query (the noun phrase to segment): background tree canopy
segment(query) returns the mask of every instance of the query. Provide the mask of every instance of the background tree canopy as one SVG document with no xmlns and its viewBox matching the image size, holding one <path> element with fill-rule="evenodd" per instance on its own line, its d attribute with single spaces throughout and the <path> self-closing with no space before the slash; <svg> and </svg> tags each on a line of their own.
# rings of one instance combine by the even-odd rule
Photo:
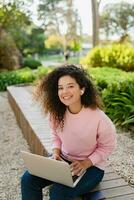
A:
<svg viewBox="0 0 134 200">
<path fill-rule="evenodd" d="M 42 22 L 42 26 L 43 26 L 45 31 L 48 36 L 53 35 L 54 32 L 56 35 L 63 36 L 64 34 L 64 50 L 65 50 L 70 47 L 68 47 L 68 42 L 69 44 L 72 40 L 76 40 L 80 39 L 81 31 L 81 22 L 76 9 L 74 9 L 73 4 L 73 0 L 67 0 L 69 1 L 63 0 L 49 0 L 43 1 L 45 0 L 40 0 L 40 3 L 38 8 L 39 18 Z M 64 27 L 63 25 L 64 23 Z"/>
<path fill-rule="evenodd" d="M 111 35 L 116 33 L 117 34 L 121 36 L 119 37 L 123 37 L 131 32 L 133 27 L 134 29 L 134 4 L 130 4 L 126 2 L 120 2 L 122 3 L 111 4 L 107 4 L 104 8 L 102 13 L 100 16 L 100 27 L 102 31 L 107 37 Z"/>
</svg>

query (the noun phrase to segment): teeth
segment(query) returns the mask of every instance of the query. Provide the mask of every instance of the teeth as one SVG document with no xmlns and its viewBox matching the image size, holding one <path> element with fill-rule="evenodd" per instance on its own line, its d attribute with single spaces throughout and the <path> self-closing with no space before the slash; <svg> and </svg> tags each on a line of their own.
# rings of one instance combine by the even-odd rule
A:
<svg viewBox="0 0 134 200">
<path fill-rule="evenodd" d="M 65 99 L 69 99 L 70 97 L 71 96 L 67 97 L 62 97 Z"/>
</svg>

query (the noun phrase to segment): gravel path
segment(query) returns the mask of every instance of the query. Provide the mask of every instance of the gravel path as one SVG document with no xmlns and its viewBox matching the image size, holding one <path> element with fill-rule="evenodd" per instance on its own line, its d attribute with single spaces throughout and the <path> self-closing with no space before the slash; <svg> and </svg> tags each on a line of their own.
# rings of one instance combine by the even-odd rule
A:
<svg viewBox="0 0 134 200">
<path fill-rule="evenodd" d="M 29 151 L 29 148 L 25 140 L 22 135 L 21 131 L 17 124 L 14 114 L 11 109 L 7 99 L 7 93 L 5 92 L 1 92 L 0 95 L 0 200 L 21 200 L 20 187 L 20 178 L 23 173 L 25 169 L 22 158 L 21 157 L 20 150 L 24 150 Z M 134 141 L 123 134 L 120 134 L 116 137 L 118 138 L 118 142 L 117 147 L 113 154 L 112 155 L 109 160 L 109 162 L 118 173 L 134 187 Z M 48 196 L 44 195 L 44 200 L 48 200 Z M 47 191 L 46 189 L 46 193 L 47 195 Z"/>
</svg>

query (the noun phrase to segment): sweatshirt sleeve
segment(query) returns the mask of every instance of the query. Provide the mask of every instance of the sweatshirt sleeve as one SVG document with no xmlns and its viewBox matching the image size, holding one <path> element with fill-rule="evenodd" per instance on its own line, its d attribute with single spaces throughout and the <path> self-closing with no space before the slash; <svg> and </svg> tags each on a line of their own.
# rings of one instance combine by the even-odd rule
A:
<svg viewBox="0 0 134 200">
<path fill-rule="evenodd" d="M 51 118 L 53 117 L 49 117 L 49 122 L 52 136 L 52 149 L 56 148 L 61 149 L 61 142 L 60 138 L 57 133 L 56 130 L 53 119 Z"/>
<path fill-rule="evenodd" d="M 94 165 L 102 161 L 106 161 L 106 160 L 108 157 L 112 152 L 116 145 L 116 132 L 115 127 L 111 120 L 106 116 L 106 118 L 101 119 L 99 123 L 97 134 L 97 145 L 95 149 L 92 154 L 88 157 Z"/>
</svg>

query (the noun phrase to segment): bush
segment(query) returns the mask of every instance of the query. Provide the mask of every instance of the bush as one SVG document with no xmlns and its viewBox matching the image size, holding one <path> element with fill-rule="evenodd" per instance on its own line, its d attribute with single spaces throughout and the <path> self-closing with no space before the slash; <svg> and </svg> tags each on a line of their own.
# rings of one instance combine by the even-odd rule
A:
<svg viewBox="0 0 134 200">
<path fill-rule="evenodd" d="M 23 61 L 23 63 L 22 67 L 28 67 L 32 69 L 37 69 L 37 67 L 42 65 L 40 61 L 33 59 L 35 58 L 29 57 L 27 59 L 26 57 Z"/>
<path fill-rule="evenodd" d="M 7 87 L 7 86 L 23 83 L 29 83 L 33 81 L 34 79 L 35 81 L 35 75 L 32 71 L 32 70 L 28 68 L 26 68 L 22 69 L 8 72 L 4 72 L 0 73 L 0 91 L 5 91 Z"/>
<path fill-rule="evenodd" d="M 19 84 L 26 83 L 30 83 L 38 79 L 39 78 L 40 78 L 46 74 L 52 69 L 50 68 L 44 67 L 40 67 L 35 71 L 34 69 L 34 71 L 29 68 L 25 68 L 21 69 L 8 72 L 1 72 L 0 75 L 0 91 L 5 91 L 7 87 L 7 86 Z"/>
<path fill-rule="evenodd" d="M 3 29 L 0 26 L 0 70 L 12 70 L 20 68 L 20 65 L 22 57 L 20 52 L 16 45 L 14 40 L 13 40 L 12 36 Z"/>
<path fill-rule="evenodd" d="M 134 48 L 128 45 L 122 44 L 115 44 L 111 45 L 102 47 L 96 47 L 90 51 L 89 52 L 86 57 L 82 58 L 80 62 L 82 64 L 86 67 L 102 67 L 106 66 L 110 67 L 117 68 L 127 71 L 134 71 Z"/>
<path fill-rule="evenodd" d="M 105 67 L 101 68 L 98 67 L 94 68 L 89 68 L 88 71 L 91 75 L 99 89 L 101 91 L 105 89 L 107 89 L 111 91 L 111 92 L 122 91 L 126 91 L 129 84 L 134 84 L 134 73 L 130 72 L 126 72 L 119 69 L 114 69 L 109 67 Z"/>
<path fill-rule="evenodd" d="M 122 70 L 105 67 L 106 68 L 90 68 L 89 71 L 97 86 L 101 92 L 103 101 L 105 106 L 105 110 L 108 115 L 113 121 L 117 126 L 121 126 L 125 128 L 129 128 L 130 126 L 134 126 L 134 73 L 121 71 Z"/>
<path fill-rule="evenodd" d="M 103 94 L 103 98 L 106 108 L 106 112 L 110 117 L 116 125 L 128 128 L 130 124 L 134 126 L 134 84 L 129 84 L 131 85 L 127 85 L 127 89 L 125 92 L 121 91 L 123 92 L 118 91 L 114 93 L 109 90 L 105 90 Z"/>
<path fill-rule="evenodd" d="M 48 73 L 52 71 L 53 67 L 49 66 L 51 67 L 44 67 L 40 66 L 39 68 L 38 66 L 38 69 L 35 74 L 36 75 L 36 79 L 40 79 L 41 78 Z"/>
</svg>

